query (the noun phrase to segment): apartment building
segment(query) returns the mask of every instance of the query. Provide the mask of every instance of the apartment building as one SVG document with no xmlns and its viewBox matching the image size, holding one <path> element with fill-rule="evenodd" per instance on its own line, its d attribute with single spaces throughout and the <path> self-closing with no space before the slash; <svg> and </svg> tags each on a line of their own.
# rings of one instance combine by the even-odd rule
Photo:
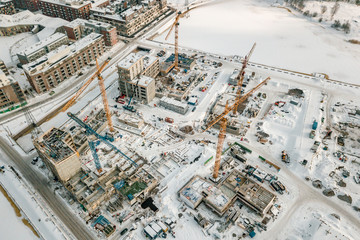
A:
<svg viewBox="0 0 360 240">
<path fill-rule="evenodd" d="M 9 75 L 8 69 L 7 68 L 3 60 L 0 59 L 0 70 L 4 73 L 6 74 L 4 75 Z"/>
<path fill-rule="evenodd" d="M 38 93 L 42 93 L 48 91 L 67 79 L 74 75 L 83 67 L 93 61 L 105 51 L 105 44 L 102 34 L 92 33 L 72 44 L 68 46 L 64 45 L 40 58 L 35 61 L 23 66 L 24 71 L 27 78 L 31 85 Z"/>
<path fill-rule="evenodd" d="M 64 28 L 66 32 L 69 39 L 74 40 L 78 40 L 92 32 L 95 32 L 103 35 L 106 47 L 107 46 L 112 46 L 116 44 L 118 42 L 116 28 L 110 24 L 93 20 L 92 20 L 77 19 L 64 26 Z"/>
<path fill-rule="evenodd" d="M 22 9 L 26 9 L 30 11 L 38 11 L 39 9 L 39 0 L 14 0 L 15 7 L 18 8 Z"/>
<path fill-rule="evenodd" d="M 81 171 L 81 163 L 79 158 L 79 154 L 76 152 L 74 143 L 72 138 L 70 134 L 62 130 L 56 128 L 52 128 L 34 141 L 34 146 L 40 156 L 45 164 L 59 180 L 64 182 L 68 180 L 79 172 Z"/>
<path fill-rule="evenodd" d="M 56 49 L 63 45 L 68 45 L 69 41 L 68 37 L 65 34 L 61 33 L 55 33 L 49 37 L 24 50 L 18 53 L 17 54 L 19 60 L 21 64 L 26 64 L 34 61 L 39 58 Z"/>
<path fill-rule="evenodd" d="M 110 8 L 106 8 L 94 7 L 90 10 L 92 19 L 112 24 L 114 26 L 117 28 L 117 33 L 123 36 L 132 37 L 136 33 L 141 30 L 146 26 L 164 13 L 168 10 L 166 0 L 147 0 L 145 1 L 136 1 L 141 4 L 129 6 L 126 3 L 126 6 L 119 9 L 119 5 L 115 5 L 116 1 Z"/>
<path fill-rule="evenodd" d="M 21 100 L 25 98 L 24 94 L 19 85 L 12 77 L 6 76 L 6 75 L 1 69 L 0 72 L 0 108 L 3 108 L 8 107 L 20 102 L 19 97 Z"/>
<path fill-rule="evenodd" d="M 41 14 L 35 14 L 27 10 L 11 15 L 0 15 L 0 36 L 9 36 L 14 35 L 25 32 L 30 32 L 37 33 L 39 32 L 38 36 L 42 39 L 47 37 L 59 30 L 60 27 L 68 23 L 68 22 L 62 19 L 45 16 Z"/>
<path fill-rule="evenodd" d="M 90 1 L 70 0 L 40 0 L 39 2 L 39 6 L 43 14 L 49 16 L 53 17 L 57 17 L 70 21 L 74 20 L 78 18 L 89 19 L 90 15 L 91 2 Z"/>
<path fill-rule="evenodd" d="M 118 66 L 119 83 L 120 93 L 128 96 L 132 96 L 141 101 L 148 103 L 155 97 L 155 82 L 154 78 L 159 74 L 159 60 L 157 57 L 149 56 L 144 52 L 138 52 L 136 53 L 131 53 L 119 62 L 117 68 Z"/>
<path fill-rule="evenodd" d="M 11 15 L 16 13 L 15 7 L 13 1 L 14 0 L 0 0 L 0 14 Z"/>
</svg>

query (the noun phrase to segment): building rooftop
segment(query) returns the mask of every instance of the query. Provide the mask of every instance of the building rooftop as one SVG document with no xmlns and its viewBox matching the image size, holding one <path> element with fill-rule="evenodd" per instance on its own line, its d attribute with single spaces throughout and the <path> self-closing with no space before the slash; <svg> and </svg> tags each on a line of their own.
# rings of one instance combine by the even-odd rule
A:
<svg viewBox="0 0 360 240">
<path fill-rule="evenodd" d="M 118 63 L 118 67 L 125 69 L 129 69 L 132 65 L 139 61 L 140 59 L 144 57 L 144 55 L 143 54 L 135 53 L 131 53 L 128 55 Z"/>
<path fill-rule="evenodd" d="M 163 97 L 159 100 L 168 104 L 178 106 L 182 108 L 187 108 L 188 106 L 188 104 L 184 103 L 183 103 L 172 98 L 166 97 L 165 96 Z"/>
<path fill-rule="evenodd" d="M 46 38 L 55 32 L 56 29 L 68 23 L 68 21 L 58 18 L 49 17 L 42 14 L 35 14 L 29 11 L 30 10 L 25 10 L 12 15 L 0 15 L 0 28 L 11 27 L 21 25 L 39 25 L 44 27 L 45 29 L 42 30 L 37 34 L 40 39 L 42 39 Z"/>
<path fill-rule="evenodd" d="M 24 51 L 19 52 L 18 54 L 24 55 L 28 55 L 37 51 L 44 48 L 47 45 L 59 40 L 60 39 L 67 37 L 65 34 L 57 32 L 45 39 L 24 50 Z"/>
<path fill-rule="evenodd" d="M 22 66 L 24 70 L 30 73 L 30 75 L 36 74 L 40 72 L 44 72 L 48 70 L 48 68 L 52 67 L 56 64 L 59 63 L 67 58 L 80 51 L 91 43 L 102 37 L 102 34 L 92 33 L 79 40 L 73 44 L 68 46 L 66 45 L 62 46 L 31 63 Z"/>
<path fill-rule="evenodd" d="M 147 54 L 144 58 L 144 69 L 145 69 L 152 65 L 152 64 L 159 58 L 154 56 L 148 55 Z M 146 54 L 145 51 L 144 53 Z"/>
<path fill-rule="evenodd" d="M 103 22 L 98 21 L 90 19 L 91 20 L 87 20 L 78 18 L 72 21 L 65 25 L 63 25 L 70 28 L 74 28 L 80 25 L 82 26 L 97 27 L 103 28 L 107 30 L 110 30 L 115 27 L 110 24 Z"/>
<path fill-rule="evenodd" d="M 76 0 L 43 0 L 41 1 L 55 4 L 69 7 L 74 8 L 80 8 L 86 5 L 91 4 L 91 2 L 90 1 Z"/>
<path fill-rule="evenodd" d="M 132 79 L 134 80 L 129 81 L 134 84 L 139 84 L 137 85 L 142 86 L 147 87 L 153 80 L 154 82 L 154 79 L 150 77 L 144 75 L 140 75 L 136 78 Z"/>
</svg>

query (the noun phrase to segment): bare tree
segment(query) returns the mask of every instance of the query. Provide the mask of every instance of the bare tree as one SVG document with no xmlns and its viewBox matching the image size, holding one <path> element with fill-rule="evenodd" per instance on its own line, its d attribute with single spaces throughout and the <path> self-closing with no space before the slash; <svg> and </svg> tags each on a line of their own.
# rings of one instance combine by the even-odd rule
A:
<svg viewBox="0 0 360 240">
<path fill-rule="evenodd" d="M 323 14 L 327 11 L 327 7 L 324 5 L 322 5 L 321 8 L 321 14 Z"/>
<path fill-rule="evenodd" d="M 340 5 L 337 1 L 332 8 L 331 11 L 331 18 L 332 20 L 334 16 L 338 11 L 340 7 Z"/>
</svg>

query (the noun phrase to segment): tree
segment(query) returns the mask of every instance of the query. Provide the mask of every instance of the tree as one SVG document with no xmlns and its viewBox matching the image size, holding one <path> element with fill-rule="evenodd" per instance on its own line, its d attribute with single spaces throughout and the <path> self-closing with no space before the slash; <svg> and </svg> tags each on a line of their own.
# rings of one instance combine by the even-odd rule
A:
<svg viewBox="0 0 360 240">
<path fill-rule="evenodd" d="M 327 11 L 327 7 L 324 5 L 322 5 L 321 8 L 321 14 L 323 14 Z"/>
<path fill-rule="evenodd" d="M 331 11 L 331 18 L 332 20 L 334 16 L 338 11 L 340 7 L 340 5 L 337 1 L 332 8 Z"/>
</svg>

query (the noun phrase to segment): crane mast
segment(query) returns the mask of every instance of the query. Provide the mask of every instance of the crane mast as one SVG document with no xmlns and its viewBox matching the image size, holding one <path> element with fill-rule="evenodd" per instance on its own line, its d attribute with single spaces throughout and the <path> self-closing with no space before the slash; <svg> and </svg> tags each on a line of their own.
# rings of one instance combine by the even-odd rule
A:
<svg viewBox="0 0 360 240">
<path fill-rule="evenodd" d="M 204 132 L 211 128 L 214 125 L 219 122 L 220 124 L 220 129 L 218 137 L 218 141 L 216 151 L 215 166 L 214 164 L 213 177 L 215 179 L 217 179 L 221 161 L 222 150 L 223 148 L 223 144 L 225 140 L 226 134 L 227 118 L 225 117 L 229 114 L 228 113 L 235 109 L 237 103 L 242 103 L 243 102 L 251 95 L 270 80 L 270 76 L 263 81 L 246 94 L 239 99 L 238 102 L 235 102 L 233 105 L 229 106 L 228 102 L 226 103 L 224 111 L 213 120 L 209 123 L 203 131 Z"/>
<path fill-rule="evenodd" d="M 245 56 L 242 67 L 240 71 L 238 77 L 237 75 L 238 83 L 238 88 L 236 96 L 235 105 L 233 111 L 234 116 L 237 112 L 237 111 L 239 104 L 239 100 L 241 96 L 242 87 L 245 73 L 245 70 L 247 66 L 249 60 L 256 46 L 256 43 L 254 43 L 250 51 L 247 56 Z"/>
</svg>

